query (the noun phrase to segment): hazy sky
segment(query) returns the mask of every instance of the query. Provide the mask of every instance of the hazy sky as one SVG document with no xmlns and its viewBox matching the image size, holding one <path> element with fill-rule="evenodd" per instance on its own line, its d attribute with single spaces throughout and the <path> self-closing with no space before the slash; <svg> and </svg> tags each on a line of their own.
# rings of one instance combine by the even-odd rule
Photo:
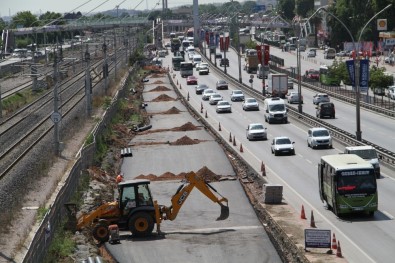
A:
<svg viewBox="0 0 395 263">
<path fill-rule="evenodd" d="M 83 14 L 100 12 L 101 11 L 115 9 L 118 4 L 119 8 L 143 10 L 148 9 L 150 10 L 156 6 L 156 8 L 162 8 L 162 0 L 0 0 L 0 17 L 12 15 L 12 16 L 21 11 L 29 11 L 36 15 L 39 15 L 47 12 L 47 11 L 59 13 L 75 12 L 79 11 Z M 168 7 L 171 8 L 182 5 L 192 5 L 194 0 L 168 0 Z M 223 3 L 230 0 L 198 0 L 199 4 L 218 3 Z M 159 3 L 158 7 L 155 3 Z"/>
</svg>

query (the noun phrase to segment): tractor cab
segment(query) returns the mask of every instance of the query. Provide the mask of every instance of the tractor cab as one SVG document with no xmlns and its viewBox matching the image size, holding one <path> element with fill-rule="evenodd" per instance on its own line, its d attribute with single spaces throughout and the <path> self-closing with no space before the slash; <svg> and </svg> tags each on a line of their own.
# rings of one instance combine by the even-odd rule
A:
<svg viewBox="0 0 395 263">
<path fill-rule="evenodd" d="M 150 182 L 149 180 L 141 179 L 136 179 L 134 180 L 129 180 L 122 182 L 118 184 L 119 200 L 119 205 L 123 215 L 127 216 L 130 212 L 136 208 L 141 207 L 145 207 L 149 206 L 153 207 L 153 201 L 149 186 Z"/>
</svg>

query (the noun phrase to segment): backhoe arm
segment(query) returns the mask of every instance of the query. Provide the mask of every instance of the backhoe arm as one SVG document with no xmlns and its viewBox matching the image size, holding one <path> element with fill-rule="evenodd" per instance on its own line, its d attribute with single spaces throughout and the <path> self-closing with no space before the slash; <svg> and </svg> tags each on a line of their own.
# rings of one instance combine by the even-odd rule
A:
<svg viewBox="0 0 395 263">
<path fill-rule="evenodd" d="M 191 192 L 195 187 L 202 193 L 214 202 L 219 204 L 221 207 L 221 215 L 216 220 L 224 220 L 228 218 L 229 214 L 228 200 L 224 197 L 218 198 L 213 192 L 213 191 L 220 195 L 214 188 L 204 181 L 201 177 L 197 176 L 194 172 L 191 172 L 186 175 L 187 184 L 183 185 L 179 187 L 176 193 L 171 199 L 172 207 L 162 207 L 161 212 L 166 214 L 166 219 L 173 220 L 176 218 L 179 211 L 187 198 Z"/>
</svg>

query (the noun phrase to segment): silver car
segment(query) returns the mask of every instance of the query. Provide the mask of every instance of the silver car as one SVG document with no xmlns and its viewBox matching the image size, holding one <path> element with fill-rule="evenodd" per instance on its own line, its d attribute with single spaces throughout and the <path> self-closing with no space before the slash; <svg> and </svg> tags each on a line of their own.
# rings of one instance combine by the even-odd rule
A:
<svg viewBox="0 0 395 263">
<path fill-rule="evenodd" d="M 209 101 L 210 96 L 214 94 L 216 92 L 212 89 L 205 89 L 202 94 L 202 99 L 207 101 L 208 99 Z"/>
<path fill-rule="evenodd" d="M 307 139 L 307 143 L 308 147 L 315 148 L 321 147 L 332 148 L 332 138 L 329 132 L 326 128 L 319 127 L 315 127 L 308 130 Z"/>
<path fill-rule="evenodd" d="M 231 93 L 231 101 L 244 101 L 244 95 L 242 91 L 240 90 L 233 90 Z"/>
<path fill-rule="evenodd" d="M 317 94 L 313 96 L 313 104 L 317 105 L 322 102 L 330 102 L 330 98 L 329 98 L 328 94 L 324 93 L 317 93 Z"/>
<path fill-rule="evenodd" d="M 259 139 L 263 140 L 267 140 L 267 128 L 264 127 L 263 124 L 259 123 L 251 123 L 253 124 L 249 124 L 246 130 L 246 138 L 249 140 L 259 140 Z"/>
<path fill-rule="evenodd" d="M 299 93 L 297 92 L 289 92 L 291 93 L 287 94 L 287 99 L 288 103 L 292 104 L 295 103 L 299 103 Z M 303 105 L 303 96 L 301 96 L 301 102 Z"/>
<path fill-rule="evenodd" d="M 271 147 L 271 152 L 276 156 L 282 153 L 287 153 L 293 155 L 295 155 L 294 141 L 293 143 L 288 137 L 282 136 L 280 137 L 275 137 L 272 142 Z"/>
<path fill-rule="evenodd" d="M 242 104 L 243 111 L 244 110 L 246 111 L 251 110 L 255 110 L 259 111 L 259 105 L 258 101 L 254 98 L 246 98 Z"/>
<path fill-rule="evenodd" d="M 222 100 L 217 103 L 216 110 L 217 113 L 222 113 L 227 112 L 231 113 L 232 112 L 231 108 L 231 104 L 227 101 Z"/>
<path fill-rule="evenodd" d="M 219 101 L 223 100 L 223 98 L 220 94 L 216 93 L 214 95 L 213 93 L 210 97 L 209 102 L 210 105 L 216 105 L 218 102 Z"/>
</svg>

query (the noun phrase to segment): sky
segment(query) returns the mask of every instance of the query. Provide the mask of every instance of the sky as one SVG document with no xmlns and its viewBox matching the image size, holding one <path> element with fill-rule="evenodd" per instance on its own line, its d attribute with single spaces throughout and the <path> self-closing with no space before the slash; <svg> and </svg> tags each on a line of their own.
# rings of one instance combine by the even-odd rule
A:
<svg viewBox="0 0 395 263">
<path fill-rule="evenodd" d="M 0 17 L 13 16 L 17 13 L 23 11 L 29 11 L 35 15 L 39 15 L 47 12 L 47 11 L 59 13 L 77 12 L 79 11 L 84 15 L 90 13 L 94 13 L 107 10 L 115 9 L 119 4 L 119 8 L 142 10 L 152 10 L 154 7 L 158 9 L 162 7 L 162 0 L 0 0 Z M 167 0 L 169 9 L 170 8 L 183 5 L 192 5 L 194 0 Z M 223 3 L 228 0 L 198 0 L 198 4 L 219 3 Z M 159 3 L 159 5 L 155 4 Z"/>
</svg>

